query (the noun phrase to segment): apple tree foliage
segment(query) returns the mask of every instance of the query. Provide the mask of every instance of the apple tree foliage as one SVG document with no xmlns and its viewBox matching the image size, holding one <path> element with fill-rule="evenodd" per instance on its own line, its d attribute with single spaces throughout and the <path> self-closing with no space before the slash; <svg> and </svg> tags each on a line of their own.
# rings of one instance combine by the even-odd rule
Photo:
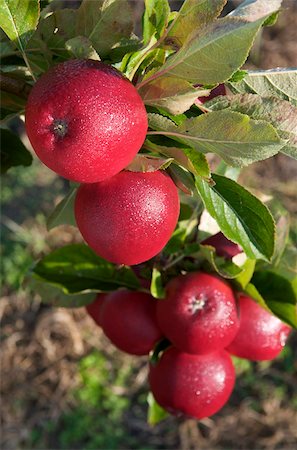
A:
<svg viewBox="0 0 297 450">
<path fill-rule="evenodd" d="M 27 0 L 0 0 L 1 106 L 1 174 L 18 165 L 29 166 L 32 162 L 31 155 L 17 135 L 10 130 L 9 123 L 16 116 L 23 117 L 27 96 L 37 79 L 54 64 L 72 58 L 89 58 L 103 61 L 122 71 L 136 86 L 147 108 L 149 128 L 144 145 L 128 170 L 154 171 L 161 168 L 167 170 L 181 191 L 181 208 L 180 219 L 171 239 L 160 255 L 137 268 L 140 279 L 129 266 L 120 267 L 103 260 L 84 244 L 68 245 L 52 252 L 36 263 L 30 275 L 31 285 L 40 290 L 45 301 L 58 306 L 72 307 L 86 305 L 92 301 L 95 293 L 112 291 L 121 287 L 143 291 L 140 277 L 151 284 L 151 294 L 162 299 L 166 282 L 182 271 L 206 270 L 216 272 L 231 282 L 236 289 L 244 291 L 292 327 L 297 327 L 296 305 L 297 297 L 297 252 L 289 238 L 290 221 L 287 212 L 276 209 L 271 201 L 271 210 L 254 195 L 237 182 L 241 168 L 281 153 L 297 160 L 297 68 L 247 71 L 242 69 L 261 27 L 273 25 L 281 8 L 281 0 L 244 0 L 232 13 L 221 16 L 227 0 L 185 0 L 179 11 L 171 11 L 168 0 L 144 0 L 141 38 L 134 34 L 133 14 L 126 0 L 83 0 L 78 9 L 64 9 L 53 7 L 51 1 Z M 225 236 L 242 247 L 247 258 L 236 263 L 217 256 L 213 247 L 199 244 L 207 234 L 200 228 L 201 220 L 207 214 L 213 218 Z M 66 223 L 75 226 L 73 203 L 77 187 L 72 183 L 69 192 L 48 218 L 48 230 Z M 202 104 L 195 102 L 198 97 L 209 95 L 210 90 L 223 82 L 227 88 L 227 95 L 216 97 Z M 152 424 L 163 414 L 151 400 L 149 420 Z M 216 155 L 221 162 L 212 170 L 205 155 L 210 153 Z"/>
</svg>

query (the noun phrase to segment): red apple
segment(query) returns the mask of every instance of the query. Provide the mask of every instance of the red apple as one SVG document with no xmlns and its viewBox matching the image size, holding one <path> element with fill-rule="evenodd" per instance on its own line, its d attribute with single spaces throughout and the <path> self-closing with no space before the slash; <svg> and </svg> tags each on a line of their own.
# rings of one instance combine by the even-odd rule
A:
<svg viewBox="0 0 297 450">
<path fill-rule="evenodd" d="M 179 350 L 193 354 L 205 354 L 217 351 L 227 346 L 234 338 L 238 330 L 239 323 L 237 315 L 236 302 L 231 287 L 225 282 L 216 276 L 210 274 L 199 272 L 183 275 L 171 280 L 166 287 L 166 298 L 157 302 L 157 315 L 159 326 L 164 334 Z"/>
<path fill-rule="evenodd" d="M 37 155 L 45 165 L 63 177 L 79 182 L 91 183 L 100 181 L 110 177 L 119 172 L 130 163 L 141 147 L 147 133 L 147 114 L 142 100 L 133 84 L 114 68 L 101 62 L 92 60 L 69 60 L 53 67 L 37 81 L 30 93 L 26 109 L 26 130 L 31 144 Z"/>
<path fill-rule="evenodd" d="M 123 290 L 119 290 L 107 296 L 102 309 L 101 319 L 103 330 L 106 335 L 117 348 L 127 353 L 135 355 L 144 355 L 149 353 L 157 342 L 162 338 L 162 334 L 157 324 L 156 317 L 156 301 L 151 295 L 141 292 L 135 292 Z"/>
<path fill-rule="evenodd" d="M 97 325 L 101 327 L 102 326 L 102 322 L 101 318 L 102 310 L 103 305 L 107 296 L 107 294 L 99 293 L 96 297 L 94 301 L 86 306 L 86 310 L 87 312 Z"/>
<path fill-rule="evenodd" d="M 240 246 L 227 239 L 223 234 L 224 233 L 220 232 L 216 234 L 209 237 L 200 243 L 203 245 L 210 245 L 214 247 L 217 255 L 223 257 L 227 259 L 231 259 L 235 256 L 240 253 L 242 253 L 242 250 Z"/>
<path fill-rule="evenodd" d="M 134 265 L 148 260 L 160 252 L 170 238 L 178 220 L 179 212 L 179 201 L 177 189 L 170 177 L 164 171 L 158 171 L 147 173 L 123 171 L 111 178 L 100 183 L 85 185 L 80 186 L 75 200 L 75 214 L 77 225 L 86 242 L 94 251 L 107 260 L 119 264 Z"/>
<path fill-rule="evenodd" d="M 267 360 L 271 360 L 278 356 L 284 347 L 291 328 L 258 304 L 251 298 L 245 295 L 241 294 L 239 298 L 239 306 L 240 324 L 238 333 L 227 349 L 231 353 L 239 357 L 255 361 Z"/>
<path fill-rule="evenodd" d="M 234 387 L 235 379 L 235 374 L 233 365 L 230 356 L 223 350 L 205 355 L 192 355 L 182 352 L 172 347 L 165 351 L 158 362 L 155 366 L 150 365 L 149 381 L 152 392 L 157 402 L 164 408 L 172 414 L 190 416 L 199 419 L 211 416 L 221 409 L 228 400 Z"/>
</svg>

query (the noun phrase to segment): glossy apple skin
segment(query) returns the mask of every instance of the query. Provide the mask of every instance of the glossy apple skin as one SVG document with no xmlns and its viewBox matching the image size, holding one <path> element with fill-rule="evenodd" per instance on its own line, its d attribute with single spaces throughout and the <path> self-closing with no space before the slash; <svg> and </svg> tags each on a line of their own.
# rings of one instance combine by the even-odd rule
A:
<svg viewBox="0 0 297 450">
<path fill-rule="evenodd" d="M 130 163 L 139 150 L 145 138 L 147 130 L 147 114 L 142 100 L 133 84 L 117 70 L 101 62 L 92 60 L 69 60 L 53 67 L 39 79 L 31 91 L 26 108 L 26 129 L 28 137 L 37 155 L 45 165 L 63 177 L 80 183 L 91 183 L 100 181 L 115 175 Z M 58 133 L 56 127 L 60 124 L 63 129 L 62 135 Z"/>
<path fill-rule="evenodd" d="M 203 245 L 210 245 L 214 247 L 217 255 L 225 258 L 226 259 L 231 259 L 235 256 L 240 253 L 242 253 L 242 250 L 240 246 L 227 239 L 223 234 L 224 233 L 220 232 L 209 237 L 200 243 Z"/>
<path fill-rule="evenodd" d="M 272 360 L 278 356 L 284 347 L 291 328 L 258 304 L 251 298 L 244 295 L 239 295 L 239 308 L 240 324 L 239 331 L 230 345 L 226 348 L 231 354 L 254 361 Z"/>
<path fill-rule="evenodd" d="M 226 95 L 226 89 L 224 84 L 219 84 L 218 86 L 211 90 L 210 95 L 208 96 L 198 97 L 198 99 L 196 101 L 197 104 L 203 104 L 208 101 L 218 96 L 225 95 Z"/>
<path fill-rule="evenodd" d="M 82 185 L 78 190 L 75 203 L 75 215 L 78 228 L 88 245 L 98 254 L 107 260 L 118 264 L 135 265 L 148 260 L 160 252 L 170 238 L 178 220 L 179 212 L 179 201 L 177 189 L 170 177 L 165 172 L 159 171 L 147 173 L 123 171 L 111 178 L 100 183 Z"/>
<path fill-rule="evenodd" d="M 96 297 L 94 301 L 86 306 L 86 310 L 88 314 L 94 321 L 97 325 L 101 327 L 102 326 L 102 322 L 101 318 L 102 310 L 103 305 L 107 296 L 107 294 L 99 293 Z"/>
<path fill-rule="evenodd" d="M 217 351 L 226 347 L 234 338 L 239 326 L 235 297 L 230 286 L 222 280 L 215 276 L 210 274 L 198 272 L 180 276 L 170 281 L 166 288 L 166 298 L 157 302 L 157 317 L 159 325 L 163 333 L 178 349 L 187 353 L 196 354 L 205 354 Z"/>
<path fill-rule="evenodd" d="M 192 355 L 181 352 L 173 346 L 165 351 L 158 362 L 155 366 L 150 365 L 149 378 L 149 384 L 156 401 L 171 414 L 188 416 L 200 419 L 211 416 L 220 410 L 228 400 L 234 387 L 235 379 L 235 374 L 233 365 L 230 357 L 227 352 L 223 350 L 205 355 Z"/>
<path fill-rule="evenodd" d="M 102 310 L 101 319 L 103 330 L 106 335 L 117 348 L 129 354 L 138 355 L 145 355 L 149 353 L 157 342 L 162 338 L 162 334 L 157 324 L 156 317 L 156 300 L 150 295 L 145 293 L 120 290 L 108 295 L 104 302 Z"/>
</svg>

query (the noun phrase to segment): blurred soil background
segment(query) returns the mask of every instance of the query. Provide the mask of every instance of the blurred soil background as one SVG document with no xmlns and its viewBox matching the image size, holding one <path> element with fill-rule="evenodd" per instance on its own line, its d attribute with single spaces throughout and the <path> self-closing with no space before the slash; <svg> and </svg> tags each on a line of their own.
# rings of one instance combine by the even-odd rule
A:
<svg viewBox="0 0 297 450">
<path fill-rule="evenodd" d="M 12 168 L 2 181 L 2 238 L 1 242 L 2 258 L 1 270 L 3 279 L 2 296 L 0 303 L 1 335 L 1 435 L 3 449 L 183 449 L 294 449 L 297 444 L 297 335 L 293 334 L 281 356 L 274 362 L 253 363 L 236 359 L 237 384 L 229 403 L 214 417 L 200 421 L 184 420 L 170 417 L 152 429 L 146 422 L 147 367 L 145 358 L 134 358 L 116 351 L 86 314 L 83 308 L 72 310 L 51 307 L 41 303 L 41 297 L 20 284 L 35 259 L 62 245 L 81 240 L 73 227 L 59 227 L 48 233 L 45 225 L 46 217 L 67 190 L 68 185 L 36 160 L 30 168 Z M 297 1 L 287 1 L 276 26 L 265 29 L 252 54 L 249 65 L 265 68 L 297 66 Z M 297 162 L 280 155 L 263 162 L 255 164 L 244 170 L 240 181 L 246 186 L 276 197 L 291 213 L 296 225 L 297 201 Z M 137 16 L 141 16 L 141 2 L 132 2 Z M 174 1 L 176 10 L 180 2 Z"/>
</svg>

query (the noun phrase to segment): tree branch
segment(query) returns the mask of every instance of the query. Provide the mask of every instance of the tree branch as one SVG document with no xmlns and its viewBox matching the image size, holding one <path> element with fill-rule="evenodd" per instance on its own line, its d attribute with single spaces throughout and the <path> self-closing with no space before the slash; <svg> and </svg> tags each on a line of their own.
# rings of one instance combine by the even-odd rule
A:
<svg viewBox="0 0 297 450">
<path fill-rule="evenodd" d="M 0 88 L 1 90 L 6 92 L 11 93 L 25 99 L 27 98 L 29 94 L 32 87 L 24 81 L 14 78 L 8 76 L 0 72 Z"/>
</svg>

